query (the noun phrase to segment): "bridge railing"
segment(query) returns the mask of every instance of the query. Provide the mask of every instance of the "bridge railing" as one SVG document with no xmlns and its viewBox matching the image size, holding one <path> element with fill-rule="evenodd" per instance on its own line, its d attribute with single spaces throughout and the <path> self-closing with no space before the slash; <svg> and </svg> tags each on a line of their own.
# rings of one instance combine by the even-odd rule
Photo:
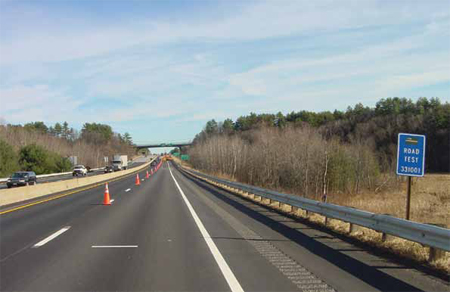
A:
<svg viewBox="0 0 450 292">
<path fill-rule="evenodd" d="M 137 148 L 149 148 L 168 147 L 173 147 L 188 146 L 192 144 L 192 141 L 185 141 L 183 142 L 177 142 L 159 143 L 143 143 L 135 144 L 134 146 Z"/>
</svg>

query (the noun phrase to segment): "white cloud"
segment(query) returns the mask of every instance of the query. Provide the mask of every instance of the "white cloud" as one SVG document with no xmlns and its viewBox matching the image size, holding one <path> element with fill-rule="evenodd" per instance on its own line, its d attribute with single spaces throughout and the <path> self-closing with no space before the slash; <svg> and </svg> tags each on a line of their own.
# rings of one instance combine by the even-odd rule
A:
<svg viewBox="0 0 450 292">
<path fill-rule="evenodd" d="M 422 19 L 434 19 L 432 11 L 449 9 L 444 0 L 431 3 L 418 1 L 408 3 L 396 1 L 388 2 L 375 0 L 338 2 L 329 0 L 321 1 L 266 1 L 253 5 L 246 5 L 240 11 L 216 22 L 201 20 L 192 23 L 181 20 L 177 22 L 151 21 L 137 17 L 134 21 L 127 23 L 113 23 L 109 26 L 87 28 L 85 24 L 74 18 L 66 22 L 62 19 L 57 18 L 53 21 L 44 21 L 42 26 L 40 20 L 55 17 L 41 12 L 36 15 L 31 14 L 28 24 L 15 35 L 1 40 L 0 49 L 3 56 L 0 60 L 2 64 L 22 62 L 54 62 L 95 56 L 141 44 L 158 45 L 189 40 L 214 40 L 226 41 L 251 40 L 324 31 L 336 31 L 341 29 L 380 25 L 398 24 L 407 21 L 418 21 Z M 49 26 L 48 23 L 59 23 L 60 25 Z"/>
<path fill-rule="evenodd" d="M 29 86 L 20 85 L 7 88 L 0 88 L 0 104 L 2 105 L 0 109 L 0 115 L 5 116 L 7 120 L 13 123 L 19 123 L 23 121 L 57 121 L 68 120 L 80 114 L 76 110 L 81 103 L 81 101 L 67 95 L 63 91 L 51 89 L 48 85 L 44 84 Z"/>
<path fill-rule="evenodd" d="M 272 112 L 276 109 L 289 109 L 300 108 L 312 110 L 332 110 L 338 106 L 332 100 L 345 99 L 344 106 L 362 102 L 370 105 L 380 98 L 405 93 L 422 87 L 450 81 L 450 44 L 442 44 L 442 35 L 447 33 L 446 28 L 448 20 L 436 21 L 432 29 L 425 27 L 421 32 L 398 39 L 386 40 L 375 45 L 367 45 L 361 48 L 351 46 L 345 53 L 330 53 L 323 56 L 311 57 L 288 58 L 267 63 L 233 75 L 229 76 L 229 86 L 249 95 L 255 94 L 264 100 L 253 104 L 255 109 L 264 109 Z M 345 41 L 345 36 L 341 41 Z"/>
</svg>

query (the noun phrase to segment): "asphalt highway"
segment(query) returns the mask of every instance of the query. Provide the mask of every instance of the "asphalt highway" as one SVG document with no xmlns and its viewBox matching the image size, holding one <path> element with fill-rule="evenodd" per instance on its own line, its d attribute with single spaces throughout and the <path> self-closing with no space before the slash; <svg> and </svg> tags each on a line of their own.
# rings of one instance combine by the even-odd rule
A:
<svg viewBox="0 0 450 292">
<path fill-rule="evenodd" d="M 145 170 L 140 172 L 141 184 L 137 187 L 134 175 L 109 183 L 112 205 L 103 205 L 104 186 L 98 187 L 0 216 L 0 291 L 7 291 L 450 291 L 448 281 L 428 275 L 424 271 L 368 251 L 332 234 L 250 202 L 193 178 L 181 172 L 173 164 L 164 163 L 154 175 L 145 180 Z"/>
</svg>

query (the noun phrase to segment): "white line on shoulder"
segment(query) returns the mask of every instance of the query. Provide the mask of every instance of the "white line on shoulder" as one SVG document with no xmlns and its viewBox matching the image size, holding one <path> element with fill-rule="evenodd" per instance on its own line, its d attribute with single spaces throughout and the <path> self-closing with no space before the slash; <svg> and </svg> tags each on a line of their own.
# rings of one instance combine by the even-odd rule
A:
<svg viewBox="0 0 450 292">
<path fill-rule="evenodd" d="M 240 284 L 233 273 L 225 260 L 212 239 L 195 211 L 176 180 L 172 172 L 169 164 L 167 164 L 171 175 L 180 193 L 192 216 L 204 239 L 219 267 L 230 288 L 234 292 L 242 292 L 244 291 Z"/>
</svg>

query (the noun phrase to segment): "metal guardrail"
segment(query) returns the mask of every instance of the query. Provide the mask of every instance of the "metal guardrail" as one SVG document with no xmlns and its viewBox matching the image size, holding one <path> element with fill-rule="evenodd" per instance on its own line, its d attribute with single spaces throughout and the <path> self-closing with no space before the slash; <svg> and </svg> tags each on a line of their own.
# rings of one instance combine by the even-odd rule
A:
<svg viewBox="0 0 450 292">
<path fill-rule="evenodd" d="M 325 216 L 371 229 L 373 230 L 419 243 L 423 245 L 447 251 L 450 251 L 450 229 L 440 227 L 428 224 L 413 222 L 387 215 L 378 214 L 360 210 L 353 208 L 315 201 L 297 196 L 281 193 L 245 184 L 222 179 L 195 171 L 182 168 L 184 171 L 199 177 L 205 179 L 233 188 L 265 198 Z"/>
</svg>

